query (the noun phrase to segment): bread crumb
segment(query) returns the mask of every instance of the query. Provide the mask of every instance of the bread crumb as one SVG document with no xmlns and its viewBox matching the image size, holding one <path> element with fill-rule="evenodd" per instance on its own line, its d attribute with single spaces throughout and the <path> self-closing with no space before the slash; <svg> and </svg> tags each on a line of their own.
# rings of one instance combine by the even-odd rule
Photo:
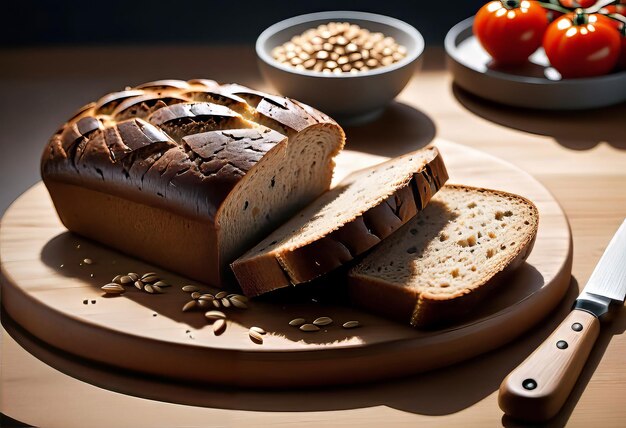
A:
<svg viewBox="0 0 626 428">
<path fill-rule="evenodd" d="M 449 237 L 449 235 L 445 232 L 441 232 L 439 236 L 439 240 L 442 242 L 446 241 Z"/>
<path fill-rule="evenodd" d="M 496 234 L 493 232 L 489 232 L 488 235 L 491 239 L 495 239 L 496 238 Z"/>
<path fill-rule="evenodd" d="M 500 221 L 504 217 L 504 213 L 501 211 L 497 211 L 495 214 L 495 219 Z"/>
<path fill-rule="evenodd" d="M 470 208 L 471 209 L 476 207 L 477 206 L 475 202 L 472 202 L 468 204 L 467 207 L 468 208 Z"/>
<path fill-rule="evenodd" d="M 472 235 L 467 238 L 468 245 L 471 247 L 475 245 L 476 245 L 476 239 L 474 235 Z"/>
<path fill-rule="evenodd" d="M 456 268 L 454 269 L 450 272 L 453 278 L 457 278 L 459 275 L 459 270 L 460 269 Z"/>
<path fill-rule="evenodd" d="M 490 258 L 494 256 L 495 254 L 495 250 L 493 249 L 488 249 L 486 254 L 488 259 L 489 258 Z"/>
</svg>

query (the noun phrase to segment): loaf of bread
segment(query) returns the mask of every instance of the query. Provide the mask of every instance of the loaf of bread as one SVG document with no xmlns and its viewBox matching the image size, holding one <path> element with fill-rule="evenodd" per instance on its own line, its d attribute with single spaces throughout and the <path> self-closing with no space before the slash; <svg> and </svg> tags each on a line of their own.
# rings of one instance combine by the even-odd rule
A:
<svg viewBox="0 0 626 428">
<path fill-rule="evenodd" d="M 433 147 L 408 154 L 351 174 L 335 188 L 325 193 L 233 263 L 232 267 L 245 295 L 256 296 L 276 289 L 309 281 L 347 263 L 357 256 L 372 248 L 412 218 L 427 205 L 431 198 L 443 185 L 448 178 L 444 163 L 437 149 Z"/>
<path fill-rule="evenodd" d="M 370 311 L 419 327 L 427 327 L 449 323 L 466 314 L 500 282 L 506 274 L 523 263 L 531 251 L 538 229 L 538 211 L 533 203 L 519 196 L 499 191 L 446 184 L 424 210 L 374 250 L 359 264 L 349 272 L 349 294 L 353 303 Z"/>
<path fill-rule="evenodd" d="M 54 134 L 42 155 L 41 173 L 60 218 L 68 229 L 129 254 L 215 286 L 221 286 L 229 272 L 228 264 L 330 187 L 335 157 L 344 145 L 344 132 L 331 118 L 310 107 L 290 99 L 266 94 L 235 84 L 220 85 L 210 80 L 163 80 L 112 93 L 82 108 Z"/>
</svg>

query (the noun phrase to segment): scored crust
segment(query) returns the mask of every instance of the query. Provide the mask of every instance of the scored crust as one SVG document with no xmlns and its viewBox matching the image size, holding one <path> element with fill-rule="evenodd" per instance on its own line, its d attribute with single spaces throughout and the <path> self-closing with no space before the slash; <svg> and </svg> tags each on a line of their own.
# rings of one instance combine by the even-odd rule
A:
<svg viewBox="0 0 626 428">
<path fill-rule="evenodd" d="M 256 296 L 276 289 L 310 281 L 348 262 L 376 245 L 408 221 L 427 205 L 432 196 L 442 187 L 448 177 L 441 155 L 435 147 L 430 147 L 351 174 L 334 189 L 324 194 L 253 248 L 232 263 L 231 267 L 244 293 L 249 296 Z"/>
<path fill-rule="evenodd" d="M 343 130 L 330 118 L 317 110 L 291 99 L 267 94 L 236 84 L 222 84 L 206 79 L 189 80 L 164 80 L 151 82 L 110 94 L 82 108 L 54 134 L 44 151 L 41 162 L 41 174 L 63 223 L 69 229 L 161 266 L 172 266 L 163 256 L 152 257 L 150 251 L 135 251 L 123 241 L 131 239 L 144 240 L 138 218 L 117 219 L 96 223 L 95 219 L 103 216 L 83 212 L 84 217 L 94 217 L 93 223 L 81 218 L 71 202 L 74 185 L 89 190 L 94 198 L 102 199 L 109 195 L 153 208 L 150 223 L 167 224 L 169 215 L 181 216 L 184 220 L 180 227 L 195 229 L 206 236 L 206 249 L 197 252 L 189 248 L 189 263 L 183 263 L 176 271 L 216 286 L 221 286 L 224 274 L 228 272 L 228 263 L 297 211 L 328 189 L 334 166 L 333 158 L 344 145 Z M 309 167 L 288 162 L 299 155 L 296 150 L 317 161 Z M 111 226 L 125 221 L 138 224 L 123 236 Z M 218 253 L 205 262 L 205 272 L 200 274 L 202 262 L 197 254 Z M 283 163 L 289 166 L 273 176 L 270 166 Z M 177 244 L 173 235 L 166 234 L 160 245 Z M 292 179 L 297 168 L 309 174 L 305 179 Z M 112 207 L 104 217 L 122 215 Z M 291 198 L 273 196 L 269 193 L 290 194 Z M 99 199 L 97 205 L 108 209 Z M 282 187 L 273 189 L 274 181 Z M 257 199 L 246 196 L 257 193 Z"/>
<path fill-rule="evenodd" d="M 505 192 L 459 185 L 446 185 L 436 196 L 429 206 L 349 272 L 349 292 L 352 303 L 371 311 L 422 328 L 449 323 L 463 316 L 479 303 L 512 271 L 521 265 L 531 252 L 538 229 L 538 210 L 532 202 L 522 197 Z M 474 218 L 468 213 L 481 208 L 487 213 Z M 495 213 L 493 225 L 485 218 Z"/>
</svg>

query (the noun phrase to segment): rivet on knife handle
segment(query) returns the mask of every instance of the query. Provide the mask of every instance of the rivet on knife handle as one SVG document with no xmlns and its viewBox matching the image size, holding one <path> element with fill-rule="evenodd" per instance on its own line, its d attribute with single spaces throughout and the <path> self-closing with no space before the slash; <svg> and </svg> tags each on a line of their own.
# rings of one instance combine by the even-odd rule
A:
<svg viewBox="0 0 626 428">
<path fill-rule="evenodd" d="M 583 368 L 591 350 L 599 334 L 600 322 L 592 313 L 574 309 L 544 343 L 513 371 L 509 375 L 501 385 L 499 393 L 499 406 L 506 414 L 515 418 L 533 421 L 545 421 L 556 415 L 570 394 Z"/>
</svg>

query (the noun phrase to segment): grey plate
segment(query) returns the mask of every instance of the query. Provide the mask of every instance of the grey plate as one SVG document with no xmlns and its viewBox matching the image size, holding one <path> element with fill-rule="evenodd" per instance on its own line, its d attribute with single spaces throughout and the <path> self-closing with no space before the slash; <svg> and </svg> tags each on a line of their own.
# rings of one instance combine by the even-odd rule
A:
<svg viewBox="0 0 626 428">
<path fill-rule="evenodd" d="M 445 48 L 448 55 L 448 66 L 453 75 L 455 82 L 462 88 L 481 97 L 504 104 L 521 107 L 554 110 L 575 110 L 602 107 L 626 101 L 626 71 L 616 72 L 605 76 L 576 79 L 562 79 L 559 73 L 550 66 L 542 48 L 531 56 L 528 64 L 519 67 L 496 69 L 491 63 L 491 58 L 481 46 L 472 33 L 473 17 L 460 22 L 449 31 L 445 39 Z"/>
</svg>

